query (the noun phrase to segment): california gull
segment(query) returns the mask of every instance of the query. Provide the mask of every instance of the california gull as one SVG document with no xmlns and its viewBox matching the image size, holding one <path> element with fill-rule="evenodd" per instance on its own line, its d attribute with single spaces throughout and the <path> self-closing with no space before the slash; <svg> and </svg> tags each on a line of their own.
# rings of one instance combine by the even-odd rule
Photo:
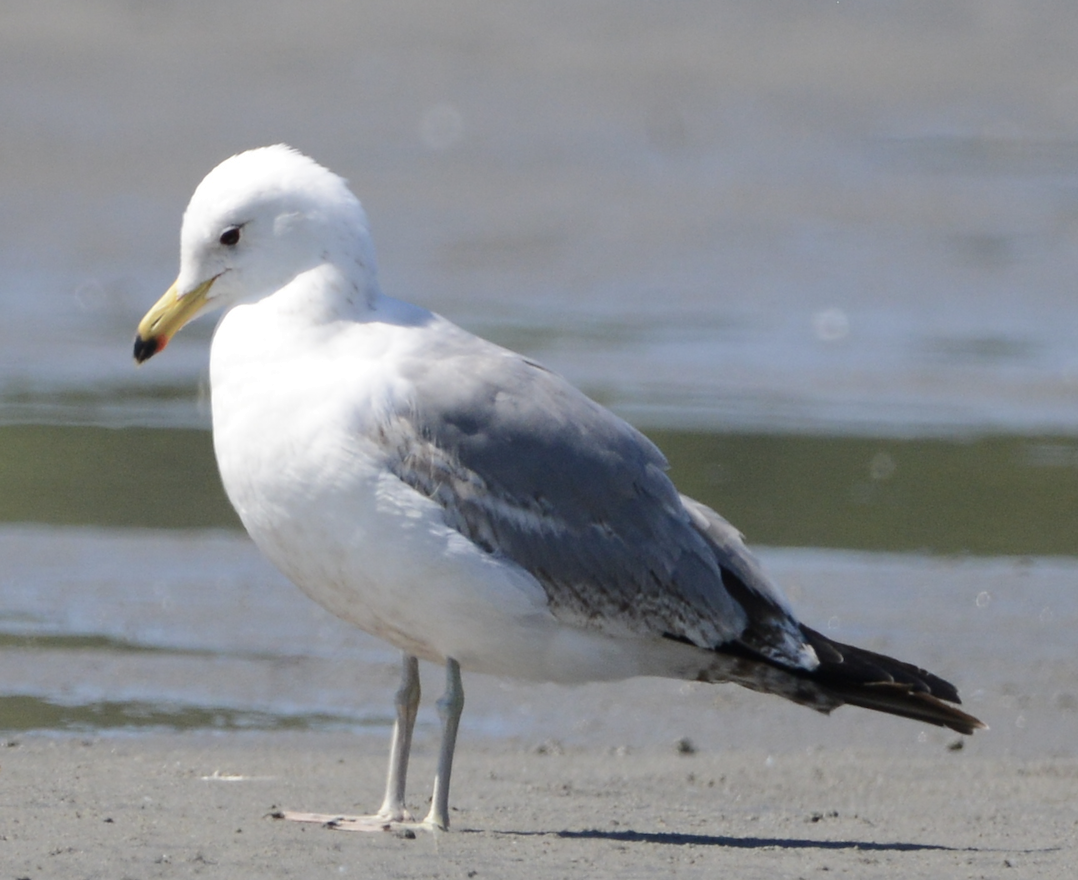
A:
<svg viewBox="0 0 1078 880">
<path fill-rule="evenodd" d="M 460 670 L 566 683 L 654 676 L 705 682 L 733 682 L 826 712 L 848 703 L 970 733 L 984 724 L 953 706 L 960 701 L 953 685 L 911 664 L 836 642 L 799 622 L 731 525 L 709 507 L 677 493 L 662 454 L 649 440 L 546 367 L 470 334 L 432 312 L 381 293 L 366 216 L 344 180 L 283 144 L 240 153 L 217 166 L 198 186 L 183 217 L 179 278 L 139 324 L 133 352 L 140 363 L 159 352 L 185 323 L 208 309 L 224 308 L 209 354 L 214 446 L 225 490 L 256 545 L 303 591 L 341 618 L 397 646 L 404 653 L 385 799 L 373 817 L 336 817 L 336 826 L 373 831 L 413 822 L 405 806 L 405 774 L 420 692 L 417 657 L 446 666 L 447 692 L 437 703 L 443 731 L 431 808 L 420 827 L 447 829 L 449 778 L 463 698 Z"/>
</svg>

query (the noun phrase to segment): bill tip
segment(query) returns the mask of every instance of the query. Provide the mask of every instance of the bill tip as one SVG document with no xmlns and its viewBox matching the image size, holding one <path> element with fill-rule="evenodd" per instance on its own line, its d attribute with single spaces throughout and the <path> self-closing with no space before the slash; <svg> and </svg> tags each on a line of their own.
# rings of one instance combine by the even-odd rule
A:
<svg viewBox="0 0 1078 880">
<path fill-rule="evenodd" d="M 133 351 L 135 361 L 139 364 L 144 362 L 165 348 L 167 341 L 164 337 L 156 336 L 145 338 L 140 335 L 136 335 Z"/>
</svg>

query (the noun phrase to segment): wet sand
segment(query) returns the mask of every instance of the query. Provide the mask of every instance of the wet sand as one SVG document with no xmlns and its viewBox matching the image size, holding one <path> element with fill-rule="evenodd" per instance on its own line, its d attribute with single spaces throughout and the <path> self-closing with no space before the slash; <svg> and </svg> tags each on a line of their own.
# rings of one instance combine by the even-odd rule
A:
<svg viewBox="0 0 1078 880">
<path fill-rule="evenodd" d="M 464 743 L 459 751 L 451 832 L 407 838 L 393 834 L 350 834 L 271 818 L 280 807 L 345 811 L 377 805 L 383 767 L 383 737 L 336 734 L 166 734 L 125 738 L 24 737 L 0 752 L 0 773 L 5 795 L 0 802 L 0 860 L 8 877 L 185 877 L 199 874 L 240 878 L 341 876 L 487 878 L 715 876 L 800 878 L 830 876 L 932 878 L 1073 876 L 1078 809 L 1074 799 L 1078 760 L 987 758 L 938 746 L 919 758 L 882 749 L 796 748 L 797 730 L 789 729 L 790 751 L 771 755 L 750 747 L 682 755 L 674 746 L 637 751 L 603 747 L 574 750 L 503 743 Z M 434 742 L 422 742 L 413 763 L 415 789 L 424 792 L 432 769 Z M 412 796 L 413 809 L 423 808 L 425 797 Z"/>
</svg>

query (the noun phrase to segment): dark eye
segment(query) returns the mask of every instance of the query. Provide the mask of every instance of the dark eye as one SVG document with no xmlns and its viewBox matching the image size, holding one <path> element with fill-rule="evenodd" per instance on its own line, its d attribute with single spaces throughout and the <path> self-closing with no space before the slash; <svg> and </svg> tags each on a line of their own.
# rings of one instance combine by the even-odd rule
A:
<svg viewBox="0 0 1078 880">
<path fill-rule="evenodd" d="M 222 245 L 229 246 L 233 246 L 237 244 L 240 238 L 241 232 L 241 227 L 237 226 L 231 226 L 224 230 L 220 236 L 219 241 Z"/>
</svg>

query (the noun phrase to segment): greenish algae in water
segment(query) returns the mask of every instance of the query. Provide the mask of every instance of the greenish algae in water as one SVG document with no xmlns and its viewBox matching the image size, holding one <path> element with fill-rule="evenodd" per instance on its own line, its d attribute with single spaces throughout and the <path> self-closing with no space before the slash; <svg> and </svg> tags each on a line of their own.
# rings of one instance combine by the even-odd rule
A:
<svg viewBox="0 0 1078 880">
<path fill-rule="evenodd" d="M 239 523 L 220 485 L 209 431 L 194 429 L 121 428 L 53 425 L 0 425 L 0 521 L 56 524 L 169 528 L 239 528 Z"/>
<path fill-rule="evenodd" d="M 858 437 L 767 434 L 715 434 L 657 431 L 649 433 L 671 461 L 671 474 L 682 491 L 714 507 L 744 532 L 750 544 L 987 555 L 1078 555 L 1078 438 L 993 436 L 974 438 L 886 439 Z"/>
<path fill-rule="evenodd" d="M 32 696 L 8 695 L 0 697 L 0 729 L 9 732 L 39 730 L 87 731 L 152 729 L 187 730 L 207 729 L 226 730 L 319 730 L 373 726 L 388 726 L 388 721 L 369 722 L 351 717 L 315 713 L 296 715 L 280 714 L 228 707 L 196 706 L 178 703 L 137 701 L 107 701 L 68 705 Z"/>
<path fill-rule="evenodd" d="M 714 507 L 744 532 L 751 544 L 989 555 L 1078 555 L 1078 438 L 1003 436 L 915 439 L 676 431 L 650 431 L 650 435 L 670 459 L 672 476 L 682 491 Z M 123 428 L 41 425 L 0 426 L 0 521 L 158 528 L 240 528 L 220 485 L 209 431 L 190 429 Z"/>
</svg>

